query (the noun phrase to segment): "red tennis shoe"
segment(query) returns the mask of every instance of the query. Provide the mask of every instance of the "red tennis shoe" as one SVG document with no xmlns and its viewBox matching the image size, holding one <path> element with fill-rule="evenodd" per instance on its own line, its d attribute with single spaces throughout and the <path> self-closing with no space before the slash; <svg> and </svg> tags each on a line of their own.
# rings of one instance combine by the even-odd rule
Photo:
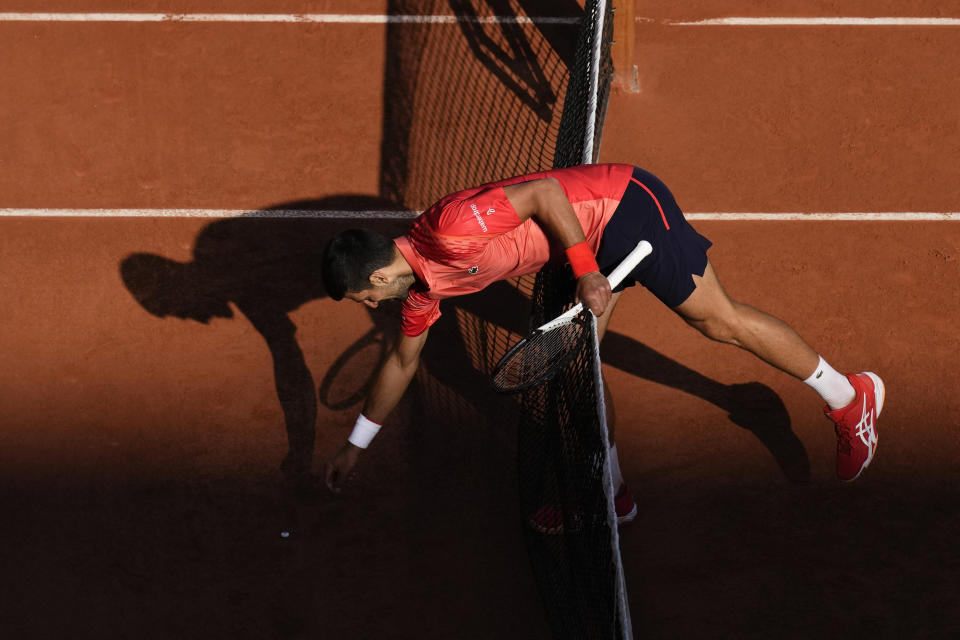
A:
<svg viewBox="0 0 960 640">
<path fill-rule="evenodd" d="M 637 515 L 638 509 L 631 491 L 628 485 L 624 482 L 619 489 L 614 499 L 614 504 L 618 522 L 618 525 L 622 525 L 633 520 Z"/>
<path fill-rule="evenodd" d="M 559 506 L 548 505 L 540 508 L 528 517 L 528 523 L 536 531 L 543 534 L 552 535 L 563 534 L 569 528 L 574 532 L 581 530 L 584 524 L 584 516 L 578 507 L 569 508 L 565 511 Z M 614 499 L 614 504 L 618 526 L 621 526 L 637 517 L 638 509 L 629 486 L 624 483 L 620 487 Z"/>
<path fill-rule="evenodd" d="M 875 420 L 880 416 L 884 400 L 885 390 L 882 380 L 871 371 L 847 376 L 856 393 L 853 402 L 845 407 L 832 411 L 826 406 L 824 412 L 835 424 L 838 445 L 837 454 L 837 475 L 840 480 L 850 482 L 858 478 L 870 463 L 875 452 L 878 439 Z"/>
<path fill-rule="evenodd" d="M 548 535 L 560 535 L 565 533 L 568 529 L 573 532 L 580 531 L 583 527 L 582 514 L 577 507 L 565 513 L 562 507 L 549 505 L 539 509 L 528 517 L 528 524 L 537 532 Z"/>
</svg>

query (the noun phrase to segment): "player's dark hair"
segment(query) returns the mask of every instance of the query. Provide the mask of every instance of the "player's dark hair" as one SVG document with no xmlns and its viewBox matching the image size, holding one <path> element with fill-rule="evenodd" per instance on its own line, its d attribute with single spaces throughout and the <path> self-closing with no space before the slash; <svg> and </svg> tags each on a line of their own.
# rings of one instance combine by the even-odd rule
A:
<svg viewBox="0 0 960 640">
<path fill-rule="evenodd" d="M 325 248 L 322 263 L 322 277 L 327 294 L 334 300 L 341 300 L 348 291 L 358 292 L 371 288 L 369 277 L 373 272 L 388 265 L 393 261 L 395 245 L 391 239 L 380 233 L 367 229 L 351 229 L 340 233 L 332 238 Z"/>
</svg>

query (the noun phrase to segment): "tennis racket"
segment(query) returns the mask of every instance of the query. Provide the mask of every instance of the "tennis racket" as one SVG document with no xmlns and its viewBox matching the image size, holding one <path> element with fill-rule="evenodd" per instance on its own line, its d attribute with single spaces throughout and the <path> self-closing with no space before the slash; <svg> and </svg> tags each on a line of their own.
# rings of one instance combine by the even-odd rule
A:
<svg viewBox="0 0 960 640">
<path fill-rule="evenodd" d="M 551 321 L 541 326 L 514 346 L 503 356 L 494 369 L 492 377 L 494 387 L 502 393 L 513 393 L 541 384 L 552 378 L 574 356 L 584 323 L 589 321 L 591 313 L 581 302 Z M 615 287 L 647 256 L 652 252 L 652 247 L 648 241 L 641 241 L 614 270 L 608 278 L 611 288 Z"/>
</svg>

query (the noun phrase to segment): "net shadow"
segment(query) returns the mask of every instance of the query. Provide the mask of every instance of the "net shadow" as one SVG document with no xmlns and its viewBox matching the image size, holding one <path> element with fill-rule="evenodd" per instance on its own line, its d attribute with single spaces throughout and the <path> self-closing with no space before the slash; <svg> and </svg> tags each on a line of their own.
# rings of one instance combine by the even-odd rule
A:
<svg viewBox="0 0 960 640">
<path fill-rule="evenodd" d="M 577 25 L 519 23 L 517 19 L 544 15 L 576 18 L 583 14 L 576 2 L 511 2 L 504 0 L 473 0 L 425 1 L 389 0 L 388 13 L 395 16 L 426 14 L 458 16 L 461 20 L 451 24 L 391 23 L 388 27 L 380 194 L 412 209 L 422 209 L 445 194 L 482 183 L 551 167 L 560 123 L 564 95 L 577 34 Z M 479 20 L 494 16 L 507 18 L 498 22 Z"/>
</svg>

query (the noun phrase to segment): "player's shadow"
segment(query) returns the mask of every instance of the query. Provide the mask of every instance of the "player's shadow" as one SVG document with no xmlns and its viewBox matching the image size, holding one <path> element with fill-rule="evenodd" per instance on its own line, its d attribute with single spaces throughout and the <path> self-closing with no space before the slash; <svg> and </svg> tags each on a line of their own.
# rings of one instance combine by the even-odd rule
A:
<svg viewBox="0 0 960 640">
<path fill-rule="evenodd" d="M 265 340 L 272 359 L 275 387 L 285 421 L 289 449 L 280 466 L 286 477 L 294 483 L 310 482 L 317 416 L 317 388 L 296 335 L 297 329 L 289 314 L 309 301 L 325 297 L 319 270 L 321 254 L 329 238 L 347 228 L 357 226 L 356 221 L 323 219 L 297 214 L 298 210 L 315 209 L 344 211 L 397 209 L 396 204 L 372 197 L 343 195 L 317 200 L 288 203 L 208 224 L 195 239 L 191 261 L 183 262 L 150 253 L 132 253 L 120 263 L 120 274 L 127 289 L 148 312 L 160 318 L 174 317 L 206 324 L 213 318 L 231 318 L 231 302 Z M 392 236 L 401 234 L 407 225 L 394 219 L 366 225 Z M 377 314 L 381 333 L 390 331 Z"/>
<path fill-rule="evenodd" d="M 639 377 L 680 390 L 705 400 L 726 411 L 733 423 L 753 434 L 769 451 L 786 477 L 794 482 L 805 482 L 810 480 L 810 467 L 807 453 L 802 443 L 792 430 L 790 416 L 783 402 L 773 389 L 759 382 L 725 385 L 709 378 L 667 357 L 653 349 L 629 337 L 614 331 L 608 331 L 601 348 L 603 361 L 607 364 Z"/>
</svg>

